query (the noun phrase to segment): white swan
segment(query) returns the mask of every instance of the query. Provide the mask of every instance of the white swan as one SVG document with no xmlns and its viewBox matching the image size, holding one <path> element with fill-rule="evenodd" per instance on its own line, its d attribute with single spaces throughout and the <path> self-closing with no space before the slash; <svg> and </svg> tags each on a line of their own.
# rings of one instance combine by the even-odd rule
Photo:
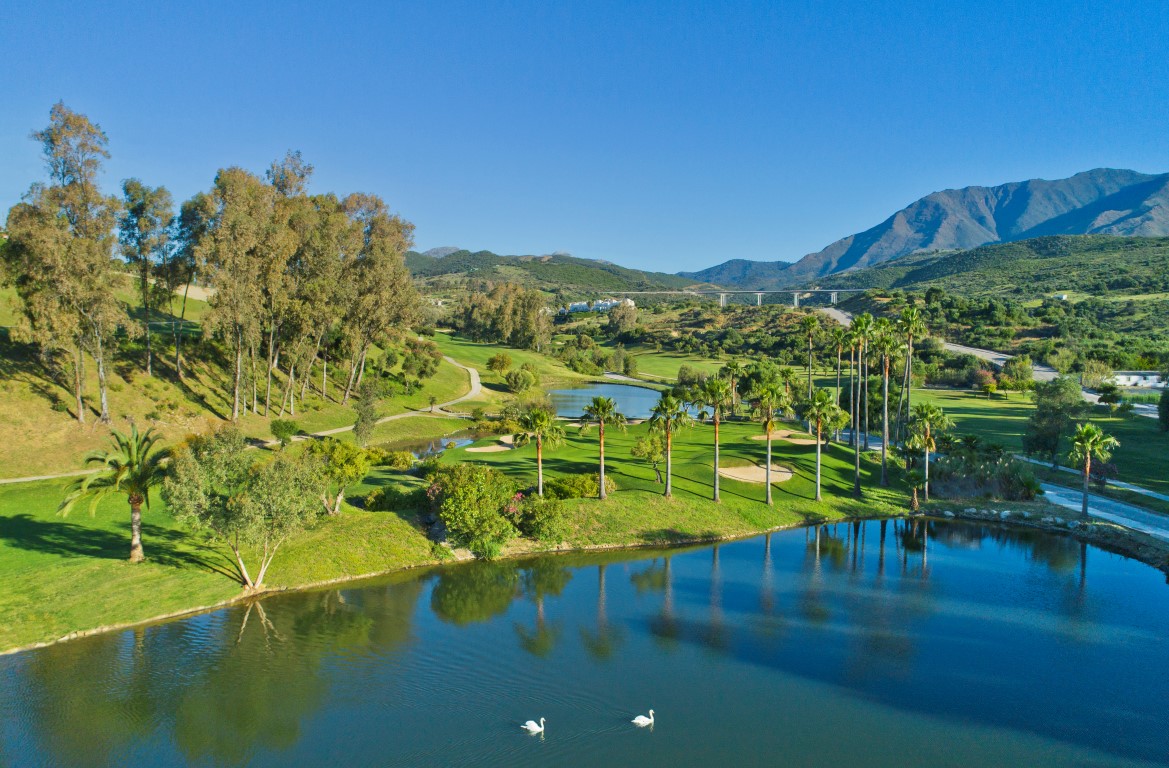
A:
<svg viewBox="0 0 1169 768">
<path fill-rule="evenodd" d="M 654 722 L 654 710 L 650 709 L 648 712 L 648 717 L 644 715 L 639 715 L 632 720 L 631 722 L 639 727 L 653 726 Z"/>
<path fill-rule="evenodd" d="M 541 716 L 539 723 L 529 720 L 520 727 L 532 734 L 541 733 L 544 731 L 545 719 Z"/>
</svg>

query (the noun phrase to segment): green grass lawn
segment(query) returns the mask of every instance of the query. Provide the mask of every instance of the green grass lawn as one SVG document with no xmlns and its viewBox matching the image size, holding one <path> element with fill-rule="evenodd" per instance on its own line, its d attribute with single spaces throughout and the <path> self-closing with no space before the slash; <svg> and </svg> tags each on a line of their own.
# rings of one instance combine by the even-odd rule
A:
<svg viewBox="0 0 1169 768">
<path fill-rule="evenodd" d="M 1008 397 L 998 394 L 989 399 L 984 395 L 963 390 L 914 390 L 913 402 L 931 402 L 942 407 L 955 422 L 957 434 L 974 434 L 985 440 L 997 442 L 1014 452 L 1021 451 L 1023 434 L 1029 417 L 1034 410 L 1033 402 L 1028 395 L 1012 394 Z M 1120 447 L 1114 452 L 1113 461 L 1120 473 L 1117 479 L 1164 493 L 1169 493 L 1169 465 L 1166 458 L 1169 453 L 1169 433 L 1161 432 L 1156 420 L 1143 417 L 1124 419 L 1111 417 L 1105 407 L 1095 407 L 1090 414 L 1090 420 L 1120 441 Z M 1065 445 L 1061 451 L 1063 464 L 1067 463 L 1066 455 L 1071 445 Z M 1134 497 L 1134 503 L 1142 503 Z"/>
<path fill-rule="evenodd" d="M 55 511 L 66 484 L 51 481 L 0 486 L 0 627 L 0 649 L 55 639 L 75 631 L 144 620 L 160 615 L 213 604 L 240 595 L 240 587 L 229 576 L 223 550 L 177 526 L 158 497 L 144 516 L 145 564 L 132 565 L 126 561 L 129 545 L 128 510 L 123 499 L 106 499 L 91 518 L 83 507 L 62 519 Z M 814 448 L 775 441 L 775 462 L 793 468 L 796 477 L 775 487 L 775 507 L 762 504 L 762 486 L 723 479 L 723 503 L 710 503 L 712 429 L 702 426 L 679 438 L 675 455 L 675 499 L 664 499 L 649 466 L 629 457 L 629 448 L 646 427 L 637 425 L 624 434 L 610 432 L 608 470 L 620 489 L 604 503 L 589 498 L 567 502 L 572 522 L 571 545 L 620 545 L 669 542 L 704 537 L 742 535 L 802 520 L 891 513 L 904 508 L 904 490 L 870 488 L 861 503 L 850 499 L 851 455 L 838 445 L 825 449 L 823 503 L 813 501 Z M 340 516 L 323 518 L 316 528 L 286 543 L 266 579 L 269 587 L 288 587 L 436 562 L 436 553 L 408 515 L 368 512 L 348 505 Z M 374 440 L 389 442 L 452 434 L 468 423 L 457 418 L 417 416 L 380 425 Z M 571 430 L 568 443 L 546 456 L 548 474 L 595 471 L 596 437 Z M 448 461 L 482 461 L 499 467 L 525 481 L 534 481 L 534 448 L 484 455 L 451 450 Z M 765 445 L 747 438 L 759 431 L 752 424 L 726 426 L 723 441 L 724 465 L 761 461 Z M 352 502 L 385 483 L 418 484 L 413 476 L 378 468 L 348 493 Z M 865 462 L 865 483 L 872 485 L 874 466 Z"/>
</svg>

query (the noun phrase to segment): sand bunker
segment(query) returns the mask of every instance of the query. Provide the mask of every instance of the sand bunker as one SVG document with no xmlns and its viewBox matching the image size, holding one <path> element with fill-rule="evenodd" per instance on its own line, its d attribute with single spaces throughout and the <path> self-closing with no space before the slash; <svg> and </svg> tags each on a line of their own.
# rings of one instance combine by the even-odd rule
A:
<svg viewBox="0 0 1169 768">
<path fill-rule="evenodd" d="M 510 446 L 514 445 L 515 435 L 504 435 L 499 438 L 499 442 L 505 445 Z"/>
<path fill-rule="evenodd" d="M 799 445 L 816 445 L 815 438 L 806 436 L 806 434 L 795 432 L 788 430 L 779 430 L 771 433 L 772 440 L 784 440 L 792 444 Z M 766 435 L 755 435 L 749 439 L 760 441 L 766 440 Z"/>
<path fill-rule="evenodd" d="M 766 482 L 766 471 L 764 467 L 755 465 L 746 466 L 720 468 L 719 473 L 721 477 L 745 482 L 762 484 Z M 786 481 L 792 478 L 793 474 L 790 469 L 772 463 L 771 480 L 773 484 Z"/>
<path fill-rule="evenodd" d="M 466 448 L 466 452 L 473 453 L 489 453 L 509 451 L 513 448 L 508 445 L 498 445 Z"/>
</svg>

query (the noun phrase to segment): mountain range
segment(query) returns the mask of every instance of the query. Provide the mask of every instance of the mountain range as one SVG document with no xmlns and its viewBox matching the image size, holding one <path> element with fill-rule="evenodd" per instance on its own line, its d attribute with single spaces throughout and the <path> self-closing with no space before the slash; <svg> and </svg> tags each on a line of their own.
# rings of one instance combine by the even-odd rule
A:
<svg viewBox="0 0 1169 768">
<path fill-rule="evenodd" d="M 1047 236 L 1095 234 L 1129 236 L 1169 236 L 1169 174 L 1152 175 L 1124 169 L 1094 169 L 1060 180 L 1035 179 L 990 187 L 974 186 L 931 193 L 897 212 L 883 222 L 863 232 L 845 237 L 795 262 L 765 262 L 737 259 L 697 272 L 679 273 L 690 280 L 742 289 L 770 289 L 805 285 L 825 276 L 871 266 L 916 253 L 973 249 L 986 244 L 1011 242 Z"/>
</svg>

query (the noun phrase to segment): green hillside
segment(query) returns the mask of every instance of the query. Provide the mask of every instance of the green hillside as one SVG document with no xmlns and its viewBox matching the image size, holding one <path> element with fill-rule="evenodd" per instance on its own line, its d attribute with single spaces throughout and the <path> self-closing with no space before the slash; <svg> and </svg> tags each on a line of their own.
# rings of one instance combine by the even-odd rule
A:
<svg viewBox="0 0 1169 768">
<path fill-rule="evenodd" d="M 424 283 L 443 283 L 439 278 L 505 281 L 550 292 L 589 290 L 593 292 L 674 289 L 686 288 L 696 283 L 693 279 L 665 273 L 635 270 L 604 262 L 563 255 L 529 256 L 503 256 L 487 251 L 472 252 L 461 250 L 439 258 L 415 252 L 407 252 L 406 263 L 412 274 Z"/>
<path fill-rule="evenodd" d="M 1042 237 L 1018 242 L 989 245 L 969 250 L 909 255 L 875 266 L 821 279 L 817 283 L 823 287 L 923 290 L 932 287 L 967 296 L 1036 299 L 1055 294 L 1069 294 L 1070 299 L 1085 296 L 1160 299 L 1169 294 L 1169 238 L 1121 237 L 1098 235 Z"/>
</svg>

